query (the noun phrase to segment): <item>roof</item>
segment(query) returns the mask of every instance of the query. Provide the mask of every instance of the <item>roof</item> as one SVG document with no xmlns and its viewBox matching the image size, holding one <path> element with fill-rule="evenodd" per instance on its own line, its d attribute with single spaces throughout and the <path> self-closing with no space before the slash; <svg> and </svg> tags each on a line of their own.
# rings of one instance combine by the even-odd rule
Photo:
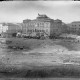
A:
<svg viewBox="0 0 80 80">
<path fill-rule="evenodd" d="M 59 19 L 55 19 L 57 20 L 54 20 L 54 22 L 61 22 L 63 21 Z"/>
<path fill-rule="evenodd" d="M 39 21 L 53 21 L 53 19 L 49 18 L 47 15 L 43 14 L 42 15 L 38 14 L 38 17 L 34 20 Z"/>
<path fill-rule="evenodd" d="M 45 14 L 38 14 L 37 18 L 33 20 L 27 19 L 23 20 L 23 23 L 32 22 L 38 21 L 43 22 L 61 22 L 63 21 L 59 19 L 53 20 L 55 19 L 52 19 Z"/>
<path fill-rule="evenodd" d="M 73 21 L 75 22 L 71 22 L 74 23 L 80 23 L 80 21 Z"/>
</svg>

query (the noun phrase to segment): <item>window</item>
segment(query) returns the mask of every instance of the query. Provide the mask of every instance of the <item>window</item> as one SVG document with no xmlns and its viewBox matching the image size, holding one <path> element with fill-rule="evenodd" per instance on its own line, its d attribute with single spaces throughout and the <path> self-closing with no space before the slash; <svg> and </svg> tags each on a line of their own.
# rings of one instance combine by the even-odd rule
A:
<svg viewBox="0 0 80 80">
<path fill-rule="evenodd" d="M 37 23 L 35 23 L 35 27 L 37 27 Z"/>
<path fill-rule="evenodd" d="M 43 23 L 40 23 L 40 27 L 42 24 Z"/>
<path fill-rule="evenodd" d="M 48 32 L 48 29 L 45 31 Z"/>
<path fill-rule="evenodd" d="M 41 31 L 44 32 L 44 30 Z"/>
<path fill-rule="evenodd" d="M 42 28 L 44 26 L 42 22 L 41 21 L 40 25 Z"/>
<path fill-rule="evenodd" d="M 78 28 L 79 29 L 80 31 L 80 28 Z"/>
<path fill-rule="evenodd" d="M 44 23 L 42 23 L 42 26 L 44 26 Z"/>
<path fill-rule="evenodd" d="M 73 25 L 71 26 L 75 26 L 77 25 Z"/>
</svg>

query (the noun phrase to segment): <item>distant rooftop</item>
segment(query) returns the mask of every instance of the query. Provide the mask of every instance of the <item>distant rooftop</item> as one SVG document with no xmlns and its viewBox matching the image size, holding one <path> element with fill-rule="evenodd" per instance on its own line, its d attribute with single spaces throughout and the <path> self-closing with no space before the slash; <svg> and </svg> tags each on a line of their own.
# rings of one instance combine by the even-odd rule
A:
<svg viewBox="0 0 80 80">
<path fill-rule="evenodd" d="M 37 14 L 39 15 L 35 18 L 37 19 L 32 20 L 28 19 L 23 20 L 23 23 L 25 23 L 37 21 L 40 21 L 47 22 L 45 21 L 49 22 L 47 21 L 56 22 L 61 22 L 63 21 L 59 19 L 53 20 L 55 19 L 52 19 L 45 14 Z"/>
<path fill-rule="evenodd" d="M 80 23 L 80 21 L 73 21 L 75 22 L 71 22 L 74 23 Z"/>
<path fill-rule="evenodd" d="M 63 21 L 59 19 L 55 19 L 57 20 L 54 20 L 54 22 L 61 22 Z"/>
</svg>

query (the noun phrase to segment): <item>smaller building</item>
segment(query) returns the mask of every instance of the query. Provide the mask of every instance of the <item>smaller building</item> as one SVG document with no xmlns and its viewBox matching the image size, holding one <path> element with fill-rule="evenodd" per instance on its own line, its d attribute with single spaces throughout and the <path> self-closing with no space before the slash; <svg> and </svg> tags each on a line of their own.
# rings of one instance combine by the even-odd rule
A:
<svg viewBox="0 0 80 80">
<path fill-rule="evenodd" d="M 0 24 L 0 35 L 3 31 L 3 26 L 4 25 Z"/>
<path fill-rule="evenodd" d="M 0 26 L 0 36 L 2 37 L 6 37 L 6 31 L 8 30 L 8 26 L 6 25 L 4 24 L 6 23 L 1 23 Z"/>
<path fill-rule="evenodd" d="M 3 23 L 3 25 L 0 29 L 2 30 L 2 35 L 4 35 L 6 37 L 16 37 L 17 32 L 21 32 L 22 31 L 22 27 L 21 23 Z"/>
<path fill-rule="evenodd" d="M 8 27 L 7 25 L 4 25 L 4 23 L 1 23 L 0 26 L 0 33 L 5 32 L 7 31 Z"/>
<path fill-rule="evenodd" d="M 71 33 L 75 34 L 79 34 L 80 36 L 80 21 L 75 21 L 69 24 L 67 24 L 68 26 L 68 31 Z"/>
</svg>

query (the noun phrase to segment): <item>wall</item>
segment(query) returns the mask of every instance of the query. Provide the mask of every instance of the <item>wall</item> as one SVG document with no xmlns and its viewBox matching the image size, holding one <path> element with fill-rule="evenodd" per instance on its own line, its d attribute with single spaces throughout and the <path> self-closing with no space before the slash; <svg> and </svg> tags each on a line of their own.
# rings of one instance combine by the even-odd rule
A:
<svg viewBox="0 0 80 80">
<path fill-rule="evenodd" d="M 50 33 L 50 35 L 54 37 L 55 36 L 57 36 L 61 34 L 62 32 L 62 22 L 60 20 L 58 23 L 58 20 L 54 20 L 54 22 L 51 22 Z"/>
<path fill-rule="evenodd" d="M 80 22 L 78 21 L 74 22 L 71 23 L 66 25 L 69 27 L 68 30 L 70 33 L 75 34 L 79 34 L 80 36 Z"/>
</svg>

